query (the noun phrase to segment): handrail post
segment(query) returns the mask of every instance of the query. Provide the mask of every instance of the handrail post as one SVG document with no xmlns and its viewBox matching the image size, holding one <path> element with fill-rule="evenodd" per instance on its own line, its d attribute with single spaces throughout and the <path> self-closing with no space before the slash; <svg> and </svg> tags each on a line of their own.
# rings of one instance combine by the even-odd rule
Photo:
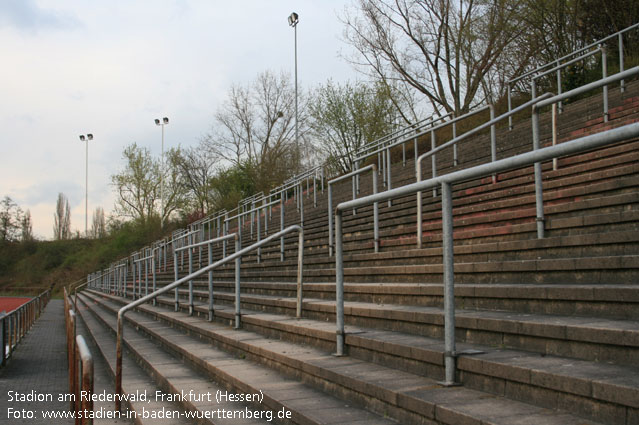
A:
<svg viewBox="0 0 639 425">
<path fill-rule="evenodd" d="M 213 321 L 214 313 L 214 308 L 213 285 L 213 270 L 208 271 L 208 284 L 209 296 L 208 321 Z M 208 265 L 210 266 L 212 263 L 212 243 L 208 243 Z"/>
<path fill-rule="evenodd" d="M 179 273 L 177 265 L 178 252 L 175 248 L 174 251 L 174 279 L 177 281 L 179 277 Z M 175 312 L 179 311 L 179 291 L 177 287 L 174 292 L 175 294 L 174 310 Z"/>
<path fill-rule="evenodd" d="M 512 108 L 511 91 L 512 90 L 510 82 L 508 82 L 507 85 L 507 94 L 508 108 L 508 112 L 510 112 Z M 508 123 L 509 131 L 513 129 L 513 123 L 512 116 L 508 116 Z"/>
<path fill-rule="evenodd" d="M 302 312 L 303 288 L 303 267 L 304 253 L 303 255 L 304 247 L 304 232 L 302 228 L 298 233 L 298 260 L 297 283 L 297 299 L 296 314 L 296 318 L 301 318 Z"/>
<path fill-rule="evenodd" d="M 93 359 L 85 340 L 81 334 L 76 337 L 76 348 L 81 378 L 80 377 L 81 382 L 80 389 L 86 393 L 84 394 L 93 394 L 94 390 L 94 368 Z M 93 399 L 90 397 L 84 397 L 78 407 L 81 412 L 93 412 Z M 93 417 L 83 416 L 79 423 L 86 425 L 93 425 Z M 76 391 L 79 397 L 79 391 Z M 77 396 L 75 400 L 79 400 Z"/>
<path fill-rule="evenodd" d="M 544 218 L 543 197 L 542 174 L 541 162 L 534 162 L 534 169 L 535 192 L 536 208 L 536 213 L 537 235 L 539 239 L 544 238 Z M 533 150 L 540 150 L 539 122 L 539 108 L 535 105 L 533 105 L 532 125 L 533 143 Z"/>
<path fill-rule="evenodd" d="M 343 356 L 344 354 L 345 337 L 344 328 L 344 282 L 343 259 L 342 223 L 342 213 L 338 208 L 335 213 L 335 217 L 336 261 L 336 338 L 336 356 Z"/>
<path fill-rule="evenodd" d="M 453 232 L 452 197 L 452 191 L 451 184 L 444 182 L 442 185 L 442 216 L 443 238 L 443 259 L 444 303 L 444 317 L 445 351 L 444 355 L 445 365 L 445 380 L 444 385 L 451 385 L 455 384 L 456 367 L 455 328 L 455 310 L 454 287 L 454 265 Z"/>
<path fill-rule="evenodd" d="M 497 154 L 496 141 L 496 126 L 494 122 L 490 127 L 490 131 L 491 153 L 491 162 L 495 162 Z M 493 104 L 489 105 L 490 117 L 490 121 L 493 121 L 495 117 L 495 109 Z M 492 174 L 492 182 L 496 184 L 497 178 L 496 174 Z M 458 144 L 453 145 L 456 147 Z"/>
<path fill-rule="evenodd" d="M 333 217 L 332 194 L 332 187 L 330 181 L 328 183 L 328 233 L 329 239 L 328 237 L 329 251 L 329 257 L 333 255 Z"/>
<path fill-rule="evenodd" d="M 436 154 L 432 154 L 431 156 L 431 160 L 432 178 L 433 178 L 437 177 L 436 160 Z M 436 147 L 436 138 L 435 131 L 431 129 L 431 150 L 434 150 Z M 437 196 L 437 187 L 433 188 L 433 197 Z"/>
<path fill-rule="evenodd" d="M 423 207 L 422 202 L 422 191 L 417 191 L 416 195 L 417 221 L 416 230 L 417 248 L 420 249 L 422 248 L 422 211 Z M 416 167 L 416 182 L 420 182 L 422 178 L 421 163 L 421 157 L 417 157 L 415 165 Z"/>
<path fill-rule="evenodd" d="M 374 252 L 377 253 L 379 252 L 379 207 L 378 202 L 374 202 L 374 208 L 373 206 L 374 214 Z M 373 194 L 378 193 L 378 179 L 376 169 L 373 163 L 372 173 L 373 181 Z"/>
<path fill-rule="evenodd" d="M 240 280 L 241 256 L 238 256 L 235 260 L 235 329 L 239 329 L 241 325 L 241 313 Z M 235 241 L 235 253 L 239 252 L 241 248 L 241 241 L 238 234 L 236 234 Z"/>
<path fill-rule="evenodd" d="M 604 119 L 603 117 L 604 122 L 608 122 L 609 118 L 608 94 L 608 85 L 603 85 L 603 107 Z M 601 57 L 602 63 L 602 78 L 607 78 L 607 61 L 606 46 L 601 46 L 602 59 Z"/>
<path fill-rule="evenodd" d="M 623 44 L 623 40 L 622 33 L 619 33 L 618 36 L 619 59 L 620 70 L 618 71 L 623 72 L 624 70 L 624 65 Z M 620 83 L 620 89 L 621 93 L 625 93 L 625 80 L 621 78 Z"/>
<path fill-rule="evenodd" d="M 1 350 L 2 350 L 1 355 L 0 362 L 0 366 L 4 367 L 6 365 L 7 351 L 8 339 L 9 341 L 8 334 L 7 317 L 5 316 L 0 319 L 2 323 L 1 329 L 2 335 L 0 339 L 1 345 L 2 343 Z"/>
<path fill-rule="evenodd" d="M 192 316 L 194 312 L 193 287 L 193 280 L 191 279 L 188 283 L 188 312 L 189 316 Z M 193 246 L 188 248 L 188 273 L 189 275 L 193 273 Z M 193 243 L 194 238 L 189 237 L 189 245 Z"/>
<path fill-rule="evenodd" d="M 116 366 L 115 389 L 116 398 L 115 399 L 115 410 L 120 412 L 121 408 L 121 401 L 119 396 L 123 395 L 122 386 L 122 350 L 123 328 L 123 312 L 119 311 L 117 317 L 117 324 L 116 347 Z"/>
<path fill-rule="evenodd" d="M 69 380 L 69 394 L 75 394 L 75 328 L 76 330 L 75 323 L 75 313 L 73 310 L 69 310 L 69 321 L 67 329 L 67 345 L 69 356 L 68 360 Z M 71 399 L 70 402 L 70 410 L 74 410 L 75 406 L 75 400 Z"/>
<path fill-rule="evenodd" d="M 281 208 L 280 213 L 280 231 L 284 230 L 284 226 L 285 214 L 284 210 L 285 206 L 285 195 L 284 193 L 280 193 L 280 204 Z M 280 241 L 280 261 L 284 261 L 285 257 L 284 236 L 281 236 Z"/>
</svg>

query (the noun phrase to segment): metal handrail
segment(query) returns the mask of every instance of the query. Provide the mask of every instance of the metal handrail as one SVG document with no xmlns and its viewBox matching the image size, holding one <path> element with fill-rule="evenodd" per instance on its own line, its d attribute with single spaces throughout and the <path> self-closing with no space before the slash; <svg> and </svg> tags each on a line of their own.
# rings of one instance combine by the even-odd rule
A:
<svg viewBox="0 0 639 425">
<path fill-rule="evenodd" d="M 51 297 L 51 289 L 45 291 L 3 316 L 0 316 L 0 341 L 1 345 L 0 362 L 0 366 L 5 366 L 7 360 L 12 354 L 15 348 L 37 319 L 39 318 Z"/>
<path fill-rule="evenodd" d="M 240 299 L 240 265 L 242 256 L 280 237 L 292 232 L 298 232 L 298 262 L 297 285 L 297 298 L 296 317 L 301 317 L 302 307 L 303 254 L 304 238 L 304 232 L 301 226 L 293 225 L 245 248 L 239 249 L 239 239 L 237 233 L 235 236 L 236 252 L 199 270 L 179 279 L 174 282 L 120 308 L 117 315 L 116 358 L 116 370 L 115 389 L 116 395 L 122 395 L 122 355 L 123 321 L 126 312 L 159 296 L 205 273 L 230 262 L 235 260 L 235 327 L 239 329 L 241 312 Z M 121 397 L 116 396 L 115 408 L 119 411 L 121 406 Z"/>
<path fill-rule="evenodd" d="M 236 238 L 236 233 L 231 234 L 211 239 L 207 241 L 192 244 L 188 246 L 177 248 L 174 254 L 174 263 L 177 263 L 177 255 L 178 251 L 188 250 L 188 274 L 193 273 L 193 252 L 192 248 L 208 245 L 208 260 L 209 266 L 212 262 L 212 243 L 223 242 L 225 245 L 227 240 L 234 239 Z M 210 271 L 208 276 L 209 280 L 209 320 L 212 320 L 213 316 L 213 299 L 212 295 L 213 285 L 213 280 L 212 271 Z M 189 280 L 189 315 L 192 315 L 194 310 L 193 299 L 193 280 Z M 175 311 L 179 311 L 179 293 L 177 287 L 175 290 Z M 175 280 L 178 280 L 178 269 L 174 266 L 174 274 Z M 227 256 L 225 248 L 223 251 L 223 257 Z M 154 284 L 153 291 L 155 292 L 156 289 Z"/>
<path fill-rule="evenodd" d="M 418 157 L 416 163 L 416 181 L 418 182 L 422 180 L 421 162 L 428 157 L 433 156 L 438 152 L 450 146 L 456 146 L 457 143 L 488 128 L 491 128 L 491 158 L 492 162 L 496 161 L 496 143 L 495 124 L 551 96 L 550 92 L 525 103 L 512 110 L 492 119 L 485 123 L 459 136 L 455 137 L 449 141 L 437 147 L 433 147 L 430 151 L 423 154 Z M 416 200 L 417 204 L 417 247 L 422 248 L 422 192 L 418 191 Z M 437 176 L 433 161 L 433 178 Z M 493 115 L 491 108 L 491 116 Z"/>
<path fill-rule="evenodd" d="M 615 33 L 605 37 L 586 46 L 576 50 L 560 58 L 540 66 L 534 70 L 532 70 L 514 79 L 509 80 L 507 83 L 508 84 L 514 83 L 522 79 L 540 71 L 540 70 L 571 57 L 582 52 L 590 49 L 593 47 L 598 46 L 607 41 L 624 33 L 636 28 L 639 28 L 639 22 L 630 26 Z"/>
<path fill-rule="evenodd" d="M 617 37 L 618 41 L 619 61 L 619 71 L 624 72 L 623 34 L 633 29 L 639 28 L 639 22 L 626 28 L 583 47 L 572 52 L 560 58 L 540 66 L 535 69 L 515 78 L 510 80 L 506 83 L 507 89 L 507 94 L 508 110 L 512 110 L 512 98 L 511 91 L 515 84 L 525 78 L 531 78 L 531 86 L 532 96 L 534 99 L 536 90 L 535 83 L 537 76 L 532 76 L 543 71 L 543 74 L 547 74 L 551 71 L 544 71 L 549 67 L 556 64 L 552 71 L 557 73 L 557 81 L 558 91 L 561 92 L 561 69 L 564 68 L 588 55 L 562 63 L 564 61 L 589 50 L 595 47 L 599 47 L 595 52 L 600 51 L 602 54 L 602 71 L 604 79 L 607 75 L 607 65 L 606 50 L 603 44 L 607 41 Z M 608 101 L 607 88 L 605 85 L 603 97 L 604 105 L 604 121 L 607 121 L 608 113 L 607 103 Z M 625 91 L 625 79 L 620 79 L 620 89 L 622 93 Z M 509 129 L 513 129 L 512 116 L 509 120 Z M 559 106 L 559 110 L 561 113 L 562 106 L 560 101 Z"/>
<path fill-rule="evenodd" d="M 373 188 L 373 194 L 377 193 L 378 189 L 377 166 L 372 164 L 331 180 L 328 183 L 328 210 L 329 256 L 333 256 L 333 223 L 332 216 L 333 212 L 332 201 L 332 184 L 353 177 L 369 170 L 372 170 Z M 379 252 L 379 212 L 378 203 L 374 202 L 374 251 Z M 352 195 L 353 199 L 356 199 L 356 193 L 355 184 L 353 184 L 353 191 Z"/>
<path fill-rule="evenodd" d="M 534 164 L 558 157 L 580 153 L 615 143 L 639 137 L 639 122 L 624 126 L 570 141 L 557 145 L 538 149 L 511 157 L 465 169 L 366 197 L 341 203 L 337 206 L 335 219 L 336 227 L 336 328 L 336 355 L 344 355 L 345 336 L 344 331 L 344 279 L 342 225 L 342 212 L 349 209 L 408 195 L 441 185 L 442 193 L 444 303 L 445 329 L 445 361 L 446 377 L 445 384 L 452 385 L 455 381 L 455 337 L 453 255 L 452 185 L 452 184 Z M 556 102 L 562 96 L 556 96 L 552 99 Z"/>
</svg>

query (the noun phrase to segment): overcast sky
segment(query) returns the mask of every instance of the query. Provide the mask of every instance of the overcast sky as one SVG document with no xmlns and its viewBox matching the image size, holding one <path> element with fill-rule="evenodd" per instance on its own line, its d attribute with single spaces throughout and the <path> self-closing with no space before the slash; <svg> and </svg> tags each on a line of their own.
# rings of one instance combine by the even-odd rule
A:
<svg viewBox="0 0 639 425">
<path fill-rule="evenodd" d="M 349 48 L 341 40 L 343 25 L 337 17 L 350 2 L 346 0 L 94 0 L 0 0 L 0 197 L 9 196 L 24 210 L 31 210 L 35 236 L 48 239 L 52 238 L 53 216 L 58 193 L 62 192 L 69 198 L 72 210 L 71 229 L 84 231 L 85 145 L 79 139 L 79 134 L 94 133 L 94 140 L 89 145 L 89 223 L 94 209 L 99 206 L 110 212 L 115 201 L 109 177 L 122 168 L 121 154 L 124 147 L 134 142 L 150 148 L 158 156 L 161 150 L 161 129 L 154 124 L 154 118 L 169 117 L 170 123 L 165 129 L 165 147 L 194 145 L 211 128 L 213 115 L 233 83 L 247 83 L 263 70 L 293 72 L 293 29 L 287 25 L 287 16 L 294 11 L 299 14 L 298 39 L 298 69 L 301 88 L 310 88 L 331 78 L 338 82 L 357 78 L 357 74 L 340 56 L 348 54 Z"/>
</svg>

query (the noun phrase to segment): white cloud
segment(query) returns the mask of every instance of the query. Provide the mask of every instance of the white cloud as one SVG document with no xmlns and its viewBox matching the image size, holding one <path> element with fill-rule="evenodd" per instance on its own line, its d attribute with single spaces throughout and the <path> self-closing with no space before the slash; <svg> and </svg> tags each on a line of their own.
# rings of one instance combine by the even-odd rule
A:
<svg viewBox="0 0 639 425">
<path fill-rule="evenodd" d="M 160 154 L 160 132 L 152 119 L 167 116 L 172 120 L 166 128 L 166 147 L 195 144 L 210 128 L 213 114 L 225 97 L 231 83 L 246 83 L 266 69 L 293 73 L 293 29 L 288 26 L 287 17 L 294 10 L 301 16 L 298 28 L 300 85 L 310 87 L 331 78 L 338 80 L 355 77 L 351 68 L 337 57 L 341 27 L 333 10 L 343 8 L 346 1 L 277 1 L 246 0 L 231 2 L 197 0 L 149 1 L 13 0 L 0 3 L 0 54 L 4 61 L 0 71 L 0 163 L 0 196 L 9 195 L 24 209 L 31 209 L 36 234 L 51 238 L 55 203 L 58 192 L 64 192 L 71 199 L 73 228 L 84 229 L 85 148 L 77 136 L 91 132 L 96 136 L 89 146 L 89 217 L 97 205 L 110 212 L 114 200 L 109 176 L 122 167 L 121 153 L 124 147 L 134 141 Z"/>
</svg>

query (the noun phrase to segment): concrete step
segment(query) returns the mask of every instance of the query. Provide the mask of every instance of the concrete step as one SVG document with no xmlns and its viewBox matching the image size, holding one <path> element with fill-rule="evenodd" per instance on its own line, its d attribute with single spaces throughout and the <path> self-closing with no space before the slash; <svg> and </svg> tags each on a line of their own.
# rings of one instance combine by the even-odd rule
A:
<svg viewBox="0 0 639 425">
<path fill-rule="evenodd" d="M 137 424 L 143 425 L 148 424 L 161 425 L 165 424 L 194 425 L 195 422 L 182 417 L 168 418 L 161 418 L 157 417 L 163 412 L 183 411 L 183 407 L 176 403 L 164 400 L 155 400 L 156 391 L 167 391 L 158 386 L 133 359 L 131 355 L 123 355 L 123 368 L 126 372 L 123 376 L 122 382 L 123 394 L 148 394 L 148 400 L 136 400 L 132 398 L 122 403 L 124 409 L 123 414 L 130 417 Z M 101 358 L 106 364 L 108 372 L 113 378 L 115 374 L 115 340 L 112 332 L 100 322 L 108 319 L 94 316 L 86 303 L 85 297 L 78 296 L 77 313 L 88 330 L 87 337 L 91 339 L 98 350 L 94 355 Z M 112 380 L 111 389 L 105 393 L 109 394 L 115 394 L 115 387 Z M 112 404 L 111 409 L 115 409 Z"/>
<path fill-rule="evenodd" d="M 389 425 L 395 422 L 347 404 L 299 382 L 246 359 L 219 350 L 206 343 L 169 328 L 138 313 L 130 312 L 126 316 L 128 322 L 136 326 L 126 326 L 125 335 L 129 349 L 135 351 L 137 361 L 143 363 L 155 380 L 163 383 L 172 394 L 188 394 L 195 389 L 198 394 L 212 394 L 212 401 L 198 395 L 196 401 L 182 400 L 183 409 L 201 411 L 200 415 L 223 408 L 228 412 L 242 412 L 247 410 L 263 416 L 257 419 L 241 421 L 236 417 L 220 422 L 217 417 L 209 423 L 255 424 L 268 422 L 302 424 L 328 424 L 333 423 L 356 424 L 365 423 Z M 105 302 L 87 294 L 84 304 L 99 316 L 111 330 L 115 329 L 115 309 L 119 304 Z M 242 395 L 260 394 L 252 403 L 236 402 L 217 403 L 216 398 L 218 391 Z M 278 420 L 278 412 L 291 412 L 288 418 Z M 149 340 L 150 335 L 162 349 Z"/>
<path fill-rule="evenodd" d="M 563 412 L 547 409 L 464 387 L 442 388 L 435 380 L 419 375 L 348 357 L 335 357 L 325 351 L 266 338 L 249 331 L 229 331 L 219 325 L 178 313 L 168 313 L 157 307 L 145 306 L 140 310 L 157 319 L 170 322 L 173 327 L 198 336 L 216 345 L 224 346 L 229 350 L 240 352 L 275 367 L 287 370 L 301 379 L 339 393 L 341 397 L 365 400 L 370 407 L 398 420 L 403 424 L 426 423 L 458 424 L 462 423 L 510 424 L 527 423 L 522 421 L 532 420 L 536 423 L 591 424 L 590 420 L 579 418 Z M 141 321 L 136 324 L 143 328 L 146 324 Z"/>
<path fill-rule="evenodd" d="M 579 359 L 624 364 L 639 365 L 639 322 L 635 319 L 624 320 L 581 316 L 569 316 L 501 311 L 456 309 L 456 336 L 458 341 L 492 346 L 526 350 L 546 355 L 557 355 Z M 439 338 L 443 338 L 443 311 L 442 307 L 399 304 L 380 304 L 348 300 L 345 304 L 345 322 L 351 325 Z M 294 298 L 251 294 L 241 294 L 242 308 L 257 311 L 294 316 L 296 303 Z M 304 297 L 303 308 L 303 317 L 325 322 L 335 323 L 335 301 Z M 226 292 L 214 292 L 215 303 L 226 305 L 234 305 L 234 294 Z M 196 292 L 197 296 L 208 303 L 208 293 Z M 173 298 L 162 298 L 162 303 L 173 306 Z M 187 302 L 184 297 L 181 302 L 185 306 Z"/>
</svg>

